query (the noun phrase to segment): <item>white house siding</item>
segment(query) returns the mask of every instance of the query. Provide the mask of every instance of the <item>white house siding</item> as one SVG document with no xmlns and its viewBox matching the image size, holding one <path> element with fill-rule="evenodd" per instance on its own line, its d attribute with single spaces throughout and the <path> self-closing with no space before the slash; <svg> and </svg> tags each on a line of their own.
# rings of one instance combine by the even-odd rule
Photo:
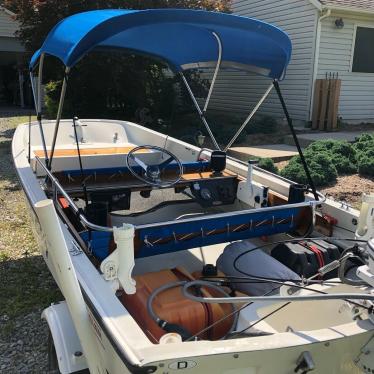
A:
<svg viewBox="0 0 374 374">
<path fill-rule="evenodd" d="M 0 57 L 0 64 L 7 64 L 9 59 L 11 55 L 3 53 L 14 52 L 24 52 L 24 48 L 18 39 L 16 38 L 15 33 L 19 25 L 18 22 L 13 19 L 11 14 L 10 14 L 2 8 L 0 6 L 0 53 L 2 53 Z"/>
<path fill-rule="evenodd" d="M 359 122 L 363 121 L 374 122 L 374 73 L 361 73 L 351 72 L 351 61 L 353 53 L 353 42 L 355 25 L 369 26 L 374 28 L 374 16 L 354 15 L 345 13 L 332 13 L 331 17 L 327 18 L 322 21 L 322 27 L 319 62 L 318 69 L 318 78 L 324 78 L 326 73 L 337 72 L 342 80 L 342 85 L 339 108 L 339 114 L 346 122 Z M 344 29 L 337 29 L 334 23 L 336 19 L 341 17 L 344 21 Z"/>
<path fill-rule="evenodd" d="M 12 19 L 12 16 L 5 11 L 5 10 L 0 7 L 0 36 L 3 37 L 14 37 L 18 27 L 18 22 Z"/>
<path fill-rule="evenodd" d="M 24 52 L 24 48 L 18 39 L 15 38 L 3 37 L 0 36 L 0 51 L 3 52 Z"/>
<path fill-rule="evenodd" d="M 315 38 L 317 19 L 317 9 L 307 0 L 233 0 L 233 14 L 251 17 L 271 23 L 279 27 L 289 34 L 293 44 L 292 60 L 288 68 L 286 78 L 281 84 L 282 91 L 291 114 L 294 119 L 307 120 L 310 106 L 310 99 L 312 75 L 314 58 Z M 268 79 L 239 72 L 222 72 L 218 77 L 210 108 L 241 113 L 247 113 L 255 104 L 271 81 Z M 273 91 L 261 108 L 260 112 L 283 118 L 283 113 L 275 93 Z"/>
</svg>

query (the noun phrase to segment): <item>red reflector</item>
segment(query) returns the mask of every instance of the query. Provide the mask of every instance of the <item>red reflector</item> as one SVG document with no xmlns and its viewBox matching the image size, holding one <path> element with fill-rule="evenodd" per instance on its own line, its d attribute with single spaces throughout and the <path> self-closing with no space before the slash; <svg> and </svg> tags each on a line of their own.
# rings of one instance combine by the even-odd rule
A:
<svg viewBox="0 0 374 374">
<path fill-rule="evenodd" d="M 68 201 L 63 197 L 59 197 L 61 198 L 58 198 L 59 204 L 63 207 L 61 208 L 65 209 L 69 207 Z"/>
</svg>

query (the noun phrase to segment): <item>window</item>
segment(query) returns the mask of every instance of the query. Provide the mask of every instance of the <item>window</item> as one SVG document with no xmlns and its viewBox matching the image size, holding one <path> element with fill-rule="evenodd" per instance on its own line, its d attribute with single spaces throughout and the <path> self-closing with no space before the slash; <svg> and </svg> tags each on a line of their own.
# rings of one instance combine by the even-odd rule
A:
<svg viewBox="0 0 374 374">
<path fill-rule="evenodd" d="M 374 73 L 374 28 L 362 27 L 357 27 L 356 34 L 354 49 L 354 53 L 352 65 L 352 72 Z"/>
</svg>

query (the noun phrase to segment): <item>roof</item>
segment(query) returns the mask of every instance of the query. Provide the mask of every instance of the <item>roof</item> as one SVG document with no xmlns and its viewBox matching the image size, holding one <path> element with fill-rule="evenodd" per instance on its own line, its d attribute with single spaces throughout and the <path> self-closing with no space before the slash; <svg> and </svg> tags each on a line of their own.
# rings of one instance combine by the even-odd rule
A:
<svg viewBox="0 0 374 374">
<path fill-rule="evenodd" d="M 35 53 L 30 63 L 30 68 L 34 69 L 42 52 L 59 58 L 68 67 L 72 67 L 86 54 L 94 49 L 126 49 L 134 53 L 145 54 L 166 61 L 175 72 L 198 67 L 216 66 L 219 52 L 217 35 L 222 45 L 222 58 L 220 66 L 252 71 L 277 80 L 283 77 L 291 56 L 292 45 L 288 35 L 276 27 L 254 19 L 222 13 L 181 9 L 123 10 L 108 9 L 75 14 L 59 22 L 49 33 L 40 50 Z"/>
<path fill-rule="evenodd" d="M 4 11 L 6 13 L 11 16 L 13 16 L 17 15 L 8 9 L 0 5 L 0 10 Z"/>
<path fill-rule="evenodd" d="M 368 12 L 373 11 L 374 13 L 374 0 L 319 0 L 319 1 L 322 5 L 327 7 L 330 8 L 344 8 L 348 10 L 353 10 L 357 11 L 361 10 L 364 12 Z"/>
<path fill-rule="evenodd" d="M 7 9 L 1 6 L 0 7 L 0 37 L 15 38 L 17 38 L 15 34 L 19 28 L 19 24 L 16 20 L 15 18 L 15 14 Z"/>
</svg>

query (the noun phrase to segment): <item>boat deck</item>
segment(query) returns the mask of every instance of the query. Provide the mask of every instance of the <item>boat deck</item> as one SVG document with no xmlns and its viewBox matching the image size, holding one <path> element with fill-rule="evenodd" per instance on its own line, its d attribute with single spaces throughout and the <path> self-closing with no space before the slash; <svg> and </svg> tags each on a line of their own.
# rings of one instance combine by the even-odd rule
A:
<svg viewBox="0 0 374 374">
<path fill-rule="evenodd" d="M 138 146 L 134 145 L 115 147 L 102 147 L 88 148 L 80 146 L 80 152 L 79 152 L 81 156 L 107 155 L 119 154 L 126 155 L 132 150 Z M 54 151 L 53 157 L 65 157 L 78 156 L 78 151 L 76 147 L 74 148 L 59 148 Z M 34 150 L 34 154 L 40 158 L 43 159 L 45 156 L 44 150 Z M 138 151 L 140 153 L 147 153 L 150 151 L 146 149 Z M 48 158 L 51 154 L 51 151 L 48 151 Z"/>
</svg>

